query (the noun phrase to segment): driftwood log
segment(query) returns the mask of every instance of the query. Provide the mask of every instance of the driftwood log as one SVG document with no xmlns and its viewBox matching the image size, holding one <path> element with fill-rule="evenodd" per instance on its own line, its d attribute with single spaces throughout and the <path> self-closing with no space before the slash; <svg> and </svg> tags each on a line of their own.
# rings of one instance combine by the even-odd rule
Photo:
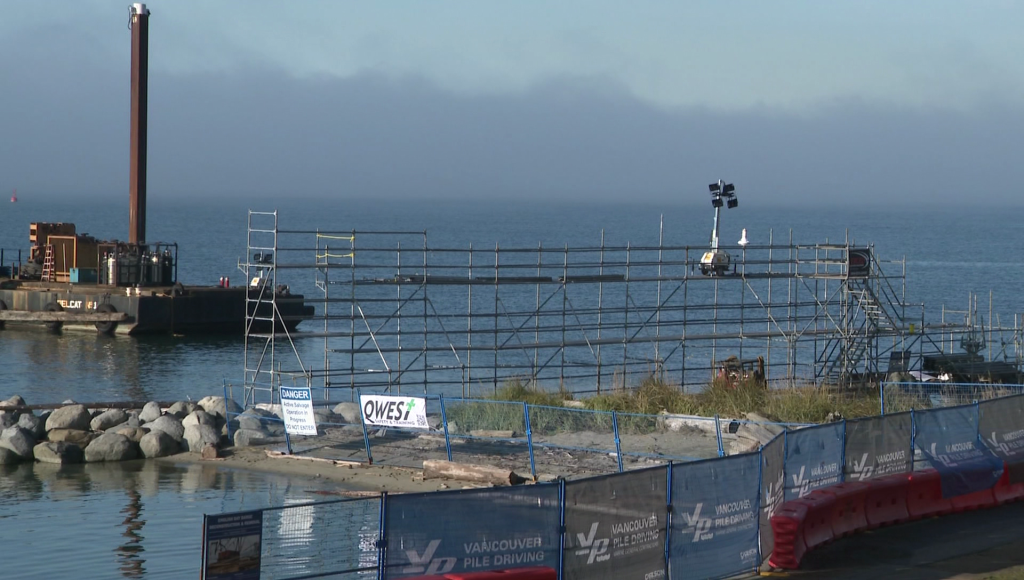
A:
<svg viewBox="0 0 1024 580">
<path fill-rule="evenodd" d="M 518 485 L 524 483 L 527 479 L 510 470 L 486 465 L 460 463 L 441 460 L 424 460 L 423 465 L 423 473 L 424 479 L 439 478 L 481 483 L 503 486 L 508 485 Z"/>
</svg>

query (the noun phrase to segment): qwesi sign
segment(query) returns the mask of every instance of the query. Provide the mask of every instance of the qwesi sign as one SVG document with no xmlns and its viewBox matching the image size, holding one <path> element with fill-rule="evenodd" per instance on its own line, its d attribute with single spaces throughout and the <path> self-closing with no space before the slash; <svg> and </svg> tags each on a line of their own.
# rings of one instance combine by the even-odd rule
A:
<svg viewBox="0 0 1024 580">
<path fill-rule="evenodd" d="M 425 398 L 376 395 L 360 395 L 360 405 L 363 420 L 366 425 L 422 429 L 428 429 Z"/>
</svg>

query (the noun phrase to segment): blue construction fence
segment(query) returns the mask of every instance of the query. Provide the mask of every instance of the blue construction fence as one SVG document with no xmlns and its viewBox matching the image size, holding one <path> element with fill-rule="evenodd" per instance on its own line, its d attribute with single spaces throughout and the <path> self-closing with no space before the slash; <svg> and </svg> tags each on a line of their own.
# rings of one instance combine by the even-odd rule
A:
<svg viewBox="0 0 1024 580">
<path fill-rule="evenodd" d="M 1024 481 L 1024 394 L 958 406 L 899 413 L 786 430 L 755 452 L 533 485 L 409 494 L 382 494 L 378 497 L 263 510 L 259 573 L 251 578 L 289 580 L 326 577 L 394 579 L 546 566 L 558 579 L 715 579 L 755 572 L 775 547 L 769 520 L 783 502 L 847 480 L 865 481 L 924 468 L 936 469 L 942 476 L 943 496 L 950 497 L 991 487 L 1009 469 L 1010 484 Z M 301 517 L 288 515 L 290 510 L 301 510 Z M 211 544 L 206 555 L 218 552 Z"/>
<path fill-rule="evenodd" d="M 327 459 L 419 468 L 426 459 L 472 462 L 484 459 L 535 479 L 545 473 L 603 474 L 673 461 L 685 462 L 727 455 L 727 442 L 746 420 L 665 414 L 652 415 L 537 405 L 520 402 L 456 398 L 437 395 L 418 396 L 426 400 L 427 428 L 382 428 L 364 424 L 358 404 L 350 402 L 322 402 L 313 391 L 317 436 L 288 436 L 275 404 L 228 408 L 229 437 L 234 440 L 236 431 L 245 430 L 248 436 L 277 439 L 287 453 Z M 755 423 L 778 431 L 807 424 Z M 231 399 L 233 389 L 225 383 L 225 399 Z"/>
</svg>

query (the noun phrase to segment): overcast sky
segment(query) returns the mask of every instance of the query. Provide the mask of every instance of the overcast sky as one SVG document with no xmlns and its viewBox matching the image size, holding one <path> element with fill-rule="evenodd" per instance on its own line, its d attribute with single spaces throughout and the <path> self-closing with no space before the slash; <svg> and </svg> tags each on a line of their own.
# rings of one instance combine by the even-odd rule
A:
<svg viewBox="0 0 1024 580">
<path fill-rule="evenodd" d="M 1019 162 L 1024 136 L 1024 3 L 1008 0 L 858 0 L 554 1 L 256 1 L 168 0 L 150 3 L 150 196 L 299 194 L 344 197 L 630 199 L 657 202 L 705 195 L 706 184 L 721 178 L 735 182 L 749 204 L 887 202 L 897 199 L 962 204 L 983 190 L 1000 203 L 1024 204 L 1024 163 Z M 0 7 L 0 187 L 45 195 L 127 194 L 130 38 L 127 2 L 103 0 L 2 0 Z"/>
</svg>

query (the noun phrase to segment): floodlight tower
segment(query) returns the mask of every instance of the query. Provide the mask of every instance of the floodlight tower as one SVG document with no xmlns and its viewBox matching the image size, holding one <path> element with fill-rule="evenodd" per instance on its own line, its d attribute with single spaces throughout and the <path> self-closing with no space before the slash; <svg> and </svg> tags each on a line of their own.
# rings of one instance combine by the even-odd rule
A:
<svg viewBox="0 0 1024 580">
<path fill-rule="evenodd" d="M 720 180 L 716 183 L 709 184 L 709 188 L 712 198 L 712 204 L 715 210 L 714 219 L 714 226 L 711 237 L 710 250 L 703 255 L 700 261 L 701 273 L 705 275 L 722 275 L 727 272 L 730 264 L 730 255 L 719 247 L 720 210 L 724 205 L 731 209 L 739 206 L 736 198 L 734 185 Z"/>
</svg>

